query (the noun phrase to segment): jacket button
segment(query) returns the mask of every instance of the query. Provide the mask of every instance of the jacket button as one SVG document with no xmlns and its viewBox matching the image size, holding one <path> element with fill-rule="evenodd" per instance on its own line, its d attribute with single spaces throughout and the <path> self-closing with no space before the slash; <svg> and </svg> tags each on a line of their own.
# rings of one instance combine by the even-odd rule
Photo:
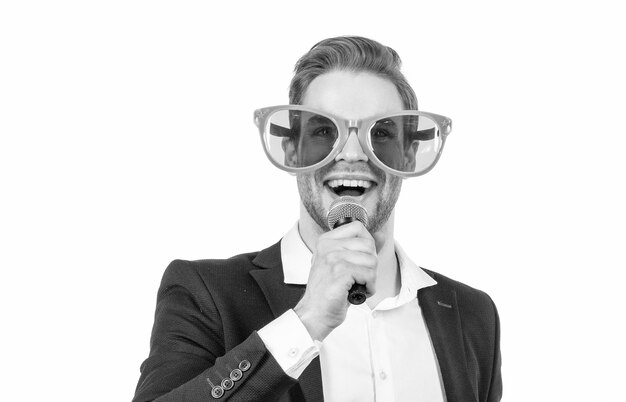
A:
<svg viewBox="0 0 626 402">
<path fill-rule="evenodd" d="M 224 395 L 224 390 L 222 387 L 218 386 L 212 388 L 211 394 L 215 399 L 219 399 L 220 397 Z"/>
<path fill-rule="evenodd" d="M 246 360 L 242 360 L 239 364 L 239 369 L 244 372 L 248 370 L 251 366 L 250 362 Z"/>
<path fill-rule="evenodd" d="M 229 390 L 233 387 L 234 383 L 230 378 L 224 378 L 221 383 L 221 385 L 225 390 Z"/>
<path fill-rule="evenodd" d="M 243 375 L 241 370 L 239 369 L 235 369 L 231 371 L 230 375 L 230 379 L 234 381 L 237 381 L 241 379 Z"/>
</svg>

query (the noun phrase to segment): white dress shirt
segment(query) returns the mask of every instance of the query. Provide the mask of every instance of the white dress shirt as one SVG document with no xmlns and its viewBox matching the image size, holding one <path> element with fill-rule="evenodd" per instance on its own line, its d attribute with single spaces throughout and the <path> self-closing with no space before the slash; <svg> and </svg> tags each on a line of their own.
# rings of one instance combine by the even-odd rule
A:
<svg viewBox="0 0 626 402">
<path fill-rule="evenodd" d="M 441 377 L 434 349 L 417 300 L 417 293 L 419 289 L 435 285 L 436 281 L 411 261 L 396 242 L 395 248 L 400 268 L 401 288 L 397 296 L 384 299 L 373 310 L 366 304 L 349 306 L 345 321 L 331 332 L 322 342 L 314 342 L 293 309 L 288 311 L 267 325 L 258 332 L 269 351 L 288 375 L 297 379 L 312 360 L 319 355 L 320 359 L 324 398 L 326 402 L 421 401 L 434 402 L 445 401 Z M 312 254 L 301 238 L 296 224 L 281 241 L 281 253 L 285 282 L 291 284 L 307 284 Z"/>
</svg>

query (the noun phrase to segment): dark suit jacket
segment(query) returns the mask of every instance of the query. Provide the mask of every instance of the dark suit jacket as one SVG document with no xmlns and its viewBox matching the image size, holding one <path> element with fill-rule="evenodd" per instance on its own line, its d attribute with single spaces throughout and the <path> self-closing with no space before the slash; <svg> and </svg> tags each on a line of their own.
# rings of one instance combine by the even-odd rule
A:
<svg viewBox="0 0 626 402">
<path fill-rule="evenodd" d="M 284 284 L 279 242 L 261 252 L 239 255 L 226 260 L 174 261 L 166 270 L 159 290 L 149 356 L 141 366 L 141 374 L 133 402 L 164 401 L 323 401 L 319 358 L 314 359 L 297 381 L 286 375 L 264 345 L 256 331 L 296 304 L 304 293 L 305 286 Z M 419 290 L 418 298 L 437 356 L 448 402 L 465 401 L 499 401 L 502 393 L 499 341 L 499 320 L 495 306 L 489 296 L 482 292 L 430 271 L 426 271 L 437 281 L 437 285 Z M 212 397 L 211 390 L 240 367 L 248 368 L 218 400 Z"/>
</svg>

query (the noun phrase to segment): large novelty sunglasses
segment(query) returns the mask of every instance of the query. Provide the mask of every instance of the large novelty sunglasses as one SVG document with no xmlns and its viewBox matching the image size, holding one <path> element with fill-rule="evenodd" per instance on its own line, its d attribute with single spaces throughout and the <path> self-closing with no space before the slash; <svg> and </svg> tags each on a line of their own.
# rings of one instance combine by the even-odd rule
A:
<svg viewBox="0 0 626 402">
<path fill-rule="evenodd" d="M 349 120 L 324 112 L 298 105 L 287 105 L 262 108 L 254 111 L 254 121 L 259 130 L 265 152 L 272 163 L 280 169 L 293 173 L 310 172 L 325 166 L 335 159 L 347 142 L 351 133 L 356 132 L 361 148 L 371 161 L 386 172 L 402 177 L 418 176 L 426 173 L 433 168 L 441 155 L 446 138 L 451 131 L 452 119 L 439 115 L 422 111 L 406 110 L 360 120 Z"/>
</svg>

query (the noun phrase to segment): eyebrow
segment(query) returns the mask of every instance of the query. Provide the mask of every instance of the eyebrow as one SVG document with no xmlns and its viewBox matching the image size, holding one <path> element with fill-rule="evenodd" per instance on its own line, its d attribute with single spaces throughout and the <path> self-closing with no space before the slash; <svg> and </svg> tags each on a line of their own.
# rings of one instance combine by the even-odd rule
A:
<svg viewBox="0 0 626 402">
<path fill-rule="evenodd" d="M 327 117 L 317 114 L 316 114 L 307 119 L 305 123 L 307 124 L 311 122 L 313 123 L 320 124 L 324 124 L 331 123 L 332 125 L 332 121 Z"/>
<path fill-rule="evenodd" d="M 380 124 L 397 126 L 396 122 L 391 118 L 384 118 L 384 119 L 377 120 L 375 124 Z"/>
</svg>

